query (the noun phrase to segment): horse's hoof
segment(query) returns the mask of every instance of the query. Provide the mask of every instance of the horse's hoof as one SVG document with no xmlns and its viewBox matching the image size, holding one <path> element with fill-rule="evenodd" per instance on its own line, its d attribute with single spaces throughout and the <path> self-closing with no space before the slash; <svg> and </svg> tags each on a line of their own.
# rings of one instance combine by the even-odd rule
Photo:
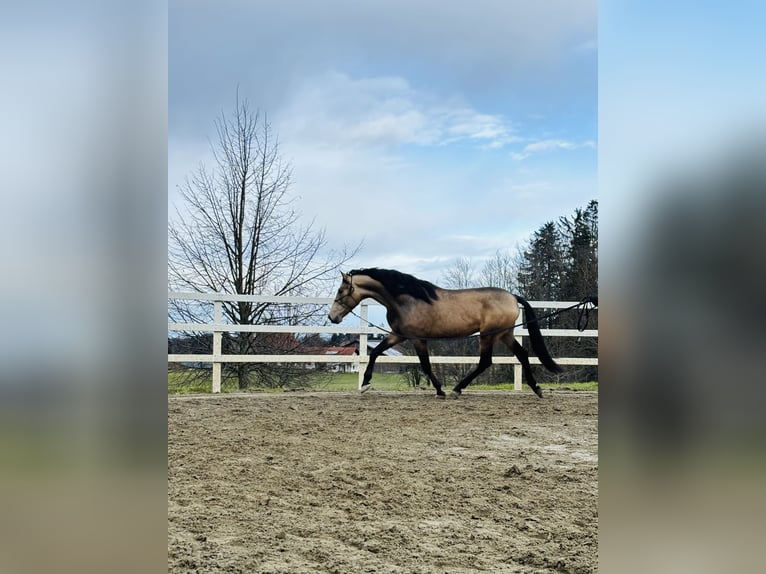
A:
<svg viewBox="0 0 766 574">
<path fill-rule="evenodd" d="M 366 392 L 371 389 L 371 384 L 366 384 L 368 385 L 363 385 L 359 390 L 360 394 L 362 394 Z"/>
<path fill-rule="evenodd" d="M 436 397 L 438 399 L 445 399 L 446 397 L 447 396 L 443 393 L 439 394 L 437 394 Z"/>
<path fill-rule="evenodd" d="M 540 398 L 543 398 L 542 390 L 539 387 L 532 390 L 536 393 L 535 394 Z"/>
<path fill-rule="evenodd" d="M 454 399 L 458 399 L 459 398 L 461 393 L 457 392 L 453 390 L 453 391 L 450 392 L 450 398 Z"/>
</svg>

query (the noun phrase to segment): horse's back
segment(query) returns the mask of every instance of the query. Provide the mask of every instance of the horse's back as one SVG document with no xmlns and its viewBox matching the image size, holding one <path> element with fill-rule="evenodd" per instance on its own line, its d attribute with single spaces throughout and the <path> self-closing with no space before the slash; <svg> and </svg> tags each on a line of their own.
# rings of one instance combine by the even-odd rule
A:
<svg viewBox="0 0 766 574">
<path fill-rule="evenodd" d="M 450 290 L 440 290 L 439 295 L 444 294 L 445 301 L 452 304 L 475 305 L 480 305 L 488 307 L 499 306 L 502 308 L 509 308 L 518 310 L 518 303 L 514 295 L 505 289 L 494 287 L 482 287 L 477 288 Z"/>
<path fill-rule="evenodd" d="M 492 287 L 479 288 L 437 291 L 437 301 L 432 305 L 429 319 L 436 330 L 442 330 L 457 335 L 465 335 L 480 331 L 485 331 L 512 327 L 519 315 L 519 309 L 517 300 L 511 293 L 503 289 Z"/>
</svg>

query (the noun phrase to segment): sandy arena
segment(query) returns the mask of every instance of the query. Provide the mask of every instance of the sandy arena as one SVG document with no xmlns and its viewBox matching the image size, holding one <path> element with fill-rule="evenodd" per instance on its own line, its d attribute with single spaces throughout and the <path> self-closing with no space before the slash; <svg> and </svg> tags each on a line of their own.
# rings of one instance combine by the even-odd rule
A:
<svg viewBox="0 0 766 574">
<path fill-rule="evenodd" d="M 430 392 L 300 393 L 168 397 L 168 572 L 289 574 L 328 573 L 346 574 L 377 573 L 588 573 L 597 571 L 598 394 L 587 392 L 548 391 L 541 401 L 527 389 L 516 393 L 470 391 L 470 387 L 459 400 L 437 400 Z"/>
</svg>

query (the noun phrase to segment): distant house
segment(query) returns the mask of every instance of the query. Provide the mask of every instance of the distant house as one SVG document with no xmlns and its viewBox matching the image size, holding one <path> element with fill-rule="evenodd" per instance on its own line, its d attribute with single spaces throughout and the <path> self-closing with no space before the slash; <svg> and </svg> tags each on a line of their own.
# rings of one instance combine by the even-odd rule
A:
<svg viewBox="0 0 766 574">
<path fill-rule="evenodd" d="M 393 347 L 383 352 L 383 356 L 394 356 L 399 357 L 404 356 L 404 353 L 396 349 L 396 347 Z M 373 340 L 369 341 L 367 347 L 369 355 L 382 341 L 382 338 L 381 340 Z"/>
<path fill-rule="evenodd" d="M 302 354 L 345 357 L 352 356 L 359 353 L 355 346 L 328 346 L 326 347 L 305 347 L 301 349 Z M 307 369 L 316 369 L 321 367 L 325 367 L 332 372 L 357 372 L 358 368 L 352 363 L 345 362 L 341 363 L 323 363 L 310 362 L 305 364 Z"/>
<path fill-rule="evenodd" d="M 332 346 L 316 348 L 306 348 L 302 351 L 306 354 L 330 356 L 347 357 L 359 354 L 356 345 L 349 344 L 344 346 Z M 340 362 L 338 363 L 319 363 L 326 366 L 330 372 L 359 372 L 358 364 L 347 362 Z M 375 367 L 384 372 L 400 372 L 402 365 L 398 364 L 380 364 Z M 403 353 L 393 348 L 387 350 L 382 354 L 385 356 L 402 356 Z M 367 354 L 369 355 L 381 341 L 379 340 L 369 341 L 367 348 Z M 318 363 L 307 363 L 307 368 L 314 369 L 318 368 Z"/>
</svg>

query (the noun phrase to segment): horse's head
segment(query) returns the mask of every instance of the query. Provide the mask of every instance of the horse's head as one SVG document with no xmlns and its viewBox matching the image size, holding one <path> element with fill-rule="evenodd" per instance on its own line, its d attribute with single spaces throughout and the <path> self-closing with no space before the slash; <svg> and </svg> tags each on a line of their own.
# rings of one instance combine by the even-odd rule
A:
<svg viewBox="0 0 766 574">
<path fill-rule="evenodd" d="M 335 324 L 340 323 L 345 316 L 359 304 L 359 300 L 356 299 L 354 292 L 353 278 L 351 274 L 341 273 L 342 277 L 342 281 L 332 306 L 328 315 L 328 319 Z"/>
</svg>

